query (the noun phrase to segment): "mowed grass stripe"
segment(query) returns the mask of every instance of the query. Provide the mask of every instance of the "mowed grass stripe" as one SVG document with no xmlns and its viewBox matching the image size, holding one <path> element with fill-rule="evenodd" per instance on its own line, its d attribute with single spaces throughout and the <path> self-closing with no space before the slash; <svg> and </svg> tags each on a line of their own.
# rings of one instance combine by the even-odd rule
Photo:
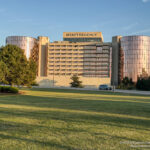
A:
<svg viewBox="0 0 150 150">
<path fill-rule="evenodd" d="M 123 150 L 132 149 L 129 144 L 121 144 L 125 141 L 130 141 L 145 142 L 150 140 L 150 100 L 148 96 L 141 96 L 115 93 L 111 93 L 90 91 L 79 91 L 73 90 L 41 89 L 32 89 L 30 90 L 22 90 L 23 94 L 21 95 L 6 95 L 0 96 L 0 149 L 3 150 L 52 150 L 108 150 L 112 149 L 119 150 Z"/>
<path fill-rule="evenodd" d="M 132 95 L 128 96 L 127 94 L 122 95 L 124 96 L 118 94 L 119 95 L 112 95 L 114 94 L 113 92 L 109 93 L 111 95 L 106 95 L 105 92 L 103 93 L 100 92 L 98 93 L 94 91 L 93 91 L 92 95 L 90 90 L 90 93 L 85 93 L 87 94 L 81 93 L 64 93 L 56 92 L 48 91 L 50 92 L 45 91 L 43 94 L 43 91 L 27 91 L 27 92 L 23 94 L 28 95 L 37 96 L 48 97 L 52 97 L 56 96 L 57 98 L 61 97 L 59 98 L 80 98 L 87 99 L 87 97 L 89 98 L 93 98 L 88 100 L 92 100 L 92 99 L 96 100 L 94 99 L 101 100 L 96 98 L 107 98 L 111 99 L 112 98 L 116 98 L 122 100 L 120 99 L 127 100 L 125 99 L 130 100 L 135 100 L 133 99 L 139 100 L 137 99 L 142 100 L 146 100 L 150 101 L 150 96 L 138 96 Z M 118 93 L 114 93 L 116 94 Z"/>
<path fill-rule="evenodd" d="M 104 116 L 117 117 L 134 119 L 145 120 L 150 120 L 150 117 L 144 117 L 127 115 L 118 114 L 110 113 L 101 112 L 87 111 L 75 110 L 69 109 L 53 108 L 49 108 L 43 107 L 45 108 L 37 107 L 30 106 L 14 105 L 10 105 L 0 104 L 0 108 L 5 108 L 12 109 L 16 111 L 21 110 L 27 110 L 31 112 L 40 111 L 46 111 L 53 112 L 51 111 L 56 112 L 63 112 L 74 113 L 81 114 L 94 115 L 98 115 L 102 116 L 100 115 Z"/>
</svg>

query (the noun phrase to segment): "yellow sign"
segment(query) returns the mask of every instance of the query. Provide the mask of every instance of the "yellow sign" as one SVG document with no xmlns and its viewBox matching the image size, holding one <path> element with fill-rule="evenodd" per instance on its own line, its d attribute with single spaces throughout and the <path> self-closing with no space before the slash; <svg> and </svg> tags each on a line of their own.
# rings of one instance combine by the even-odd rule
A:
<svg viewBox="0 0 150 150">
<path fill-rule="evenodd" d="M 83 38 L 87 37 L 90 38 L 88 37 L 97 38 L 102 38 L 102 33 L 100 32 L 64 32 L 63 34 L 63 38 L 81 38 L 85 37 Z"/>
</svg>

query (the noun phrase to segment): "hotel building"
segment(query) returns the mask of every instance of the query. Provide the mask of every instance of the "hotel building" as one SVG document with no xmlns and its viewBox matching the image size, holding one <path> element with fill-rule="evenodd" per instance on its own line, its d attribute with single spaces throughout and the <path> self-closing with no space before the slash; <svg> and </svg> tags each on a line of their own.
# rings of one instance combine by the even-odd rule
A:
<svg viewBox="0 0 150 150">
<path fill-rule="evenodd" d="M 38 82 L 42 84 L 44 81 L 47 82 L 49 81 L 51 84 L 51 86 L 68 86 L 71 81 L 71 79 L 70 79 L 73 75 L 77 75 L 79 76 L 81 81 L 83 81 L 83 85 L 89 87 L 96 87 L 100 84 L 110 84 L 111 77 L 111 54 L 110 54 L 112 49 L 111 47 L 111 43 L 103 43 L 103 37 L 101 32 L 67 32 L 63 33 L 63 40 L 65 41 L 61 41 L 49 42 L 49 39 L 46 37 L 38 37 L 40 50 L 39 53 L 40 60 L 39 69 L 39 75 L 37 78 Z"/>
<path fill-rule="evenodd" d="M 11 36 L 6 39 L 6 44 L 11 44 L 16 45 L 23 49 L 27 58 L 32 57 L 36 61 L 38 68 L 37 78 L 37 82 L 42 86 L 70 86 L 71 79 L 70 78 L 74 75 L 79 76 L 85 87 L 97 87 L 101 84 L 106 84 L 119 85 L 124 77 L 132 78 L 133 82 L 137 82 L 138 77 L 146 77 L 150 76 L 150 36 L 126 36 L 124 37 L 120 36 L 116 36 L 112 38 L 112 42 L 110 43 L 103 42 L 103 37 L 101 32 L 63 32 L 63 41 L 58 41 L 50 42 L 49 38 L 40 36 L 37 39 L 28 37 L 16 36 Z"/>
<path fill-rule="evenodd" d="M 118 85 L 124 77 L 126 77 L 131 78 L 133 82 L 137 82 L 138 77 L 146 77 L 150 76 L 150 37 L 148 36 L 126 36 L 124 37 L 118 36 L 114 37 L 113 36 L 112 45 L 112 49 L 113 47 L 112 54 L 112 84 Z"/>
<path fill-rule="evenodd" d="M 37 41 L 38 45 L 38 58 L 37 62 L 38 64 L 38 71 L 37 82 L 42 86 L 70 86 L 71 79 L 70 78 L 74 75 L 78 75 L 84 86 L 91 87 L 96 87 L 102 84 L 110 84 L 111 80 L 111 64 L 112 58 L 111 60 L 112 47 L 111 43 L 103 43 L 103 37 L 101 32 L 63 32 L 63 41 L 49 42 L 49 37 L 38 37 Z M 13 44 L 9 42 L 7 37 L 7 44 Z M 16 45 L 18 46 L 25 50 L 20 45 Z"/>
</svg>

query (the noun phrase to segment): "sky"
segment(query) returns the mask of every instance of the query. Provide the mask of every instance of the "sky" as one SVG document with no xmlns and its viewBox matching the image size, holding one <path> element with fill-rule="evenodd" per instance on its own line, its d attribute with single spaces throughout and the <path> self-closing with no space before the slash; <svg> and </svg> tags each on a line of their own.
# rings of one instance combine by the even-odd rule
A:
<svg viewBox="0 0 150 150">
<path fill-rule="evenodd" d="M 56 41 L 62 40 L 63 32 L 102 32 L 105 42 L 111 42 L 112 36 L 120 35 L 124 36 L 129 35 L 146 35 L 150 36 L 150 0 L 0 0 L 0 46 L 5 45 L 5 40 L 7 36 L 17 35 L 22 36 L 28 36 L 37 38 L 39 36 L 48 36 L 51 42 Z"/>
</svg>

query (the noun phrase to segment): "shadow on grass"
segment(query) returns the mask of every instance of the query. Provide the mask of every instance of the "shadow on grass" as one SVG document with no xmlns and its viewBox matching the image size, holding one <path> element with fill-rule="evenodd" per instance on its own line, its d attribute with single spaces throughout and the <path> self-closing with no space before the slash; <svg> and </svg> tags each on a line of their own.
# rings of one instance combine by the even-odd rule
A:
<svg viewBox="0 0 150 150">
<path fill-rule="evenodd" d="M 119 141 L 120 140 L 135 141 L 137 136 L 130 136 L 126 137 L 121 135 L 122 131 L 132 132 L 137 134 L 150 132 L 150 120 L 148 120 L 150 115 L 150 104 L 148 99 L 146 100 L 140 99 L 134 102 L 134 96 L 131 98 L 123 98 L 119 101 L 119 98 L 113 97 L 105 97 L 106 93 L 101 95 L 100 100 L 94 98 L 95 92 L 90 91 L 93 95 L 92 101 L 88 95 L 89 91 L 74 91 L 74 90 L 69 92 L 81 93 L 85 94 L 87 92 L 87 99 L 84 95 L 82 96 L 76 95 L 72 97 L 60 97 L 53 95 L 49 96 L 43 93 L 43 98 L 41 94 L 41 96 L 26 95 L 6 96 L 0 96 L 0 135 L 0 139 L 7 139 L 21 141 L 28 143 L 34 143 L 41 146 L 55 147 L 59 149 L 71 149 L 75 150 L 73 146 L 68 146 L 63 143 L 60 143 L 56 141 L 48 141 L 37 136 L 41 135 L 44 137 L 49 134 L 52 135 L 58 134 L 57 136 L 69 135 L 70 133 L 75 134 L 82 135 L 82 133 L 85 135 L 92 135 L 93 138 L 98 137 L 98 140 L 103 140 L 113 138 Z M 110 135 L 102 132 L 107 130 L 111 129 L 110 132 L 114 129 L 116 130 L 120 130 L 120 136 L 116 136 L 110 133 Z M 128 116 L 123 117 L 121 116 L 118 117 L 119 114 L 128 115 L 132 117 L 136 116 L 138 118 L 128 118 Z M 70 93 L 67 91 L 61 90 L 60 89 L 61 93 Z M 28 121 L 32 120 L 34 122 L 26 122 L 25 118 Z M 145 120 L 139 117 L 137 116 L 145 117 Z M 112 101 L 116 98 L 117 101 Z M 37 109 L 32 109 L 33 106 Z M 110 115 L 105 115 L 106 112 Z M 107 127 L 104 130 L 103 127 Z M 57 93 L 59 90 L 56 90 Z M 29 106 L 29 109 L 26 108 Z M 38 108 L 42 108 L 41 110 Z"/>
<path fill-rule="evenodd" d="M 40 144 L 42 146 L 54 146 L 58 148 L 74 149 L 73 148 L 73 147 L 62 145 L 52 141 L 51 142 L 47 140 L 45 141 L 46 138 L 40 138 L 40 140 L 36 140 L 39 139 L 39 133 L 42 132 L 42 137 L 46 137 L 44 135 L 48 133 L 52 133 L 55 134 L 59 133 L 59 136 L 64 134 L 67 135 L 71 133 L 74 134 L 79 134 L 79 136 L 81 132 L 85 134 L 85 135 L 90 134 L 93 136 L 98 136 L 99 139 L 113 138 L 121 141 L 122 140 L 135 141 L 136 139 L 123 136 L 119 136 L 108 134 L 101 132 L 95 131 L 97 132 L 90 131 L 86 129 L 77 128 L 69 127 L 62 126 L 61 128 L 55 127 L 56 126 L 50 127 L 42 125 L 39 125 L 13 122 L 9 121 L 4 121 L 0 120 L 0 132 L 1 130 L 6 133 L 4 134 L 0 133 L 0 139 L 6 139 L 17 140 L 27 142 L 31 142 L 36 144 Z M 32 139 L 26 138 L 24 138 L 25 136 L 30 137 L 32 136 Z M 37 132 L 36 135 L 33 136 L 34 131 L 35 132 Z M 5 128 L 1 128 L 4 126 L 5 126 Z M 20 137 L 18 136 L 15 135 L 20 135 Z M 105 123 L 106 125 L 107 125 L 107 123 Z M 65 121 L 64 119 L 63 121 Z M 109 124 L 108 122 L 108 126 Z M 60 119 L 59 120 L 60 122 Z"/>
<path fill-rule="evenodd" d="M 41 141 L 34 139 L 30 139 L 19 137 L 12 136 L 8 135 L 0 134 L 0 138 L 3 139 L 9 139 L 13 140 L 22 141 L 24 142 L 37 144 L 43 146 L 47 146 L 55 148 L 54 147 L 61 149 L 59 148 L 63 149 L 72 150 L 78 150 L 73 148 L 74 147 L 62 145 L 53 141 L 50 142 L 50 141 L 45 142 L 47 141 Z"/>
<path fill-rule="evenodd" d="M 133 126 L 137 125 L 148 128 L 150 125 L 150 121 L 141 119 L 124 118 L 112 116 L 111 117 L 112 113 L 117 115 L 121 114 L 124 115 L 128 115 L 132 117 L 136 116 L 137 117 L 142 117 L 149 118 L 150 114 L 150 103 L 145 103 L 149 100 L 137 100 L 137 102 L 132 102 L 131 98 L 127 99 L 121 98 L 124 100 L 120 102 L 118 97 L 117 100 L 119 101 L 112 101 L 110 96 L 110 98 L 104 97 L 102 96 L 100 100 L 94 100 L 94 96 L 92 100 L 87 95 L 87 99 L 81 99 L 85 97 L 76 95 L 76 99 L 68 97 L 63 97 L 63 98 L 52 95 L 50 96 L 52 97 L 45 97 L 26 95 L 19 95 L 13 96 L 7 95 L 9 96 L 4 96 L 0 97 L 0 104 L 18 105 L 34 107 L 41 108 L 53 108 L 58 109 L 73 110 L 77 112 L 58 112 L 53 110 L 47 111 L 40 111 L 30 110 L 26 111 L 25 109 L 21 111 L 19 110 L 21 109 L 13 109 L 9 108 L 5 109 L 1 106 L 0 114 L 7 115 L 11 115 L 25 117 L 37 118 L 38 119 L 47 118 L 65 121 L 66 122 L 84 122 L 88 121 L 94 124 L 97 123 L 110 123 L 108 124 L 117 126 L 117 124 L 123 126 L 124 124 Z M 95 112 L 105 113 L 109 113 L 110 115 L 110 116 L 96 115 Z M 83 111 L 93 113 L 93 115 L 88 114 L 84 114 L 80 112 L 78 114 L 78 111 Z M 44 89 L 44 91 L 48 90 L 49 89 Z M 85 95 L 85 91 L 81 91 L 84 93 Z M 114 96 L 114 100 L 117 98 L 115 97 Z M 64 93 L 64 90 L 61 91 Z M 60 90 L 56 90 L 57 92 Z M 76 91 L 74 92 L 78 92 L 80 91 Z"/>
<path fill-rule="evenodd" d="M 106 100 L 105 101 L 105 97 L 100 97 L 103 99 L 97 100 L 84 99 L 64 98 L 50 97 L 31 96 L 29 95 L 20 95 L 18 96 L 9 96 L 1 97 L 0 100 L 0 104 L 10 104 L 14 105 L 31 106 L 45 108 L 49 108 L 68 109 L 72 110 L 71 109 L 79 111 L 96 112 L 101 112 L 119 114 L 135 116 L 148 117 L 149 117 L 150 113 L 150 103 L 145 103 L 149 101 L 146 100 L 143 100 L 143 104 L 141 100 L 134 101 L 126 99 L 122 101 L 114 101 L 110 98 Z"/>
<path fill-rule="evenodd" d="M 94 126 L 97 125 L 108 125 L 108 126 L 129 128 L 133 129 L 144 130 L 150 131 L 150 120 L 146 120 L 139 118 L 132 118 L 117 116 L 108 116 L 102 113 L 103 114 L 87 114 L 80 112 L 61 112 L 54 110 L 46 111 L 32 110 L 24 111 L 26 110 L 10 109 L 3 108 L 0 110 L 0 114 L 4 117 L 7 118 L 11 117 L 15 118 L 16 117 L 34 119 L 39 120 L 43 127 L 45 123 L 50 123 L 49 121 L 53 120 L 54 121 L 63 122 L 71 124 L 79 124 L 81 125 L 86 124 Z M 66 130 L 69 130 L 69 128 L 66 128 Z M 76 133 L 79 130 L 75 130 Z"/>
</svg>

